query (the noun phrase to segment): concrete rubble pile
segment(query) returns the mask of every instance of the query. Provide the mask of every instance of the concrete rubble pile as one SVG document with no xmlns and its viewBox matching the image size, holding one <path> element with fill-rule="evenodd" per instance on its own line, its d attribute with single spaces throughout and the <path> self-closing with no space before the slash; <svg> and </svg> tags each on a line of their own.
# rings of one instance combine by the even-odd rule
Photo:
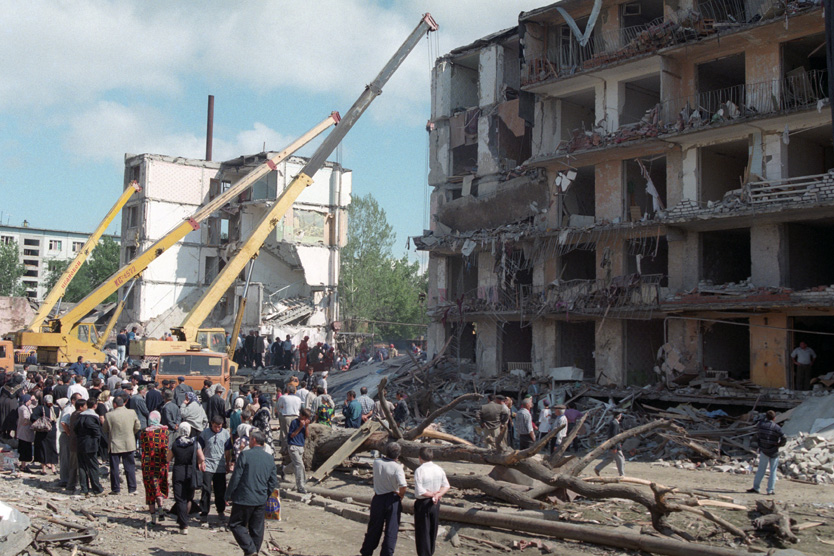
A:
<svg viewBox="0 0 834 556">
<path fill-rule="evenodd" d="M 831 436 L 811 435 L 801 433 L 796 437 L 790 439 L 780 453 L 780 471 L 787 477 L 803 481 L 821 484 L 834 484 L 834 440 Z"/>
</svg>

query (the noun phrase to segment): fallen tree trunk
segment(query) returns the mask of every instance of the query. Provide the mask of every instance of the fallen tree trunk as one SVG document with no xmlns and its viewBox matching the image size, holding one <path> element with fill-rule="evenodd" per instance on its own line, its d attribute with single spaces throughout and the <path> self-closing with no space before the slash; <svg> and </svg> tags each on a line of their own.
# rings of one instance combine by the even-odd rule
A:
<svg viewBox="0 0 834 556">
<path fill-rule="evenodd" d="M 522 531 L 562 539 L 572 540 L 623 549 L 639 550 L 651 553 L 672 556 L 691 556 L 695 554 L 702 556 L 749 556 L 748 551 L 736 550 L 708 545 L 684 542 L 647 535 L 643 535 L 612 530 L 598 526 L 586 526 L 475 510 L 459 508 L 441 504 L 440 511 L 441 520 L 495 528 L 518 532 Z M 337 500 L 344 500 L 348 497 L 363 504 L 370 504 L 372 496 L 342 493 L 318 487 L 310 487 L 311 492 Z M 403 508 L 406 513 L 413 513 L 413 500 L 404 499 Z"/>
</svg>

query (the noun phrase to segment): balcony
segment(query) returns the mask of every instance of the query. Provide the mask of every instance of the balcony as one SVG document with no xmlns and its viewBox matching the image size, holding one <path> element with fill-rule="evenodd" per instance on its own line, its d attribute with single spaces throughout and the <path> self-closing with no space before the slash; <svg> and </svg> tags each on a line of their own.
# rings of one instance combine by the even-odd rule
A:
<svg viewBox="0 0 834 556">
<path fill-rule="evenodd" d="M 585 72 L 653 53 L 665 48 L 697 41 L 713 36 L 732 33 L 784 15 L 795 15 L 820 5 L 809 0 L 796 0 L 788 2 L 781 0 L 707 0 L 697 2 L 697 9 L 682 9 L 665 18 L 659 18 L 649 23 L 603 32 L 595 30 L 587 44 L 581 46 L 574 36 L 563 31 L 556 39 L 559 44 L 527 61 L 522 70 L 522 86 L 528 86 Z"/>
<path fill-rule="evenodd" d="M 521 285 L 514 288 L 482 287 L 462 295 L 459 299 L 441 302 L 428 311 L 437 320 L 462 319 L 469 315 L 492 313 L 518 313 L 528 317 L 559 314 L 603 315 L 613 310 L 624 312 L 645 312 L 659 309 L 665 290 L 661 285 L 665 277 L 661 274 L 630 274 L 607 279 L 583 279 L 556 281 L 546 286 Z"/>
<path fill-rule="evenodd" d="M 664 101 L 648 111 L 639 122 L 620 126 L 616 131 L 607 134 L 598 129 L 591 131 L 575 130 L 570 140 L 559 143 L 556 154 L 570 153 L 597 148 L 603 148 L 637 140 L 670 135 L 772 115 L 822 108 L 828 101 L 827 71 L 821 70 L 807 71 L 799 67 L 781 80 L 772 80 L 758 83 L 742 84 Z"/>
</svg>

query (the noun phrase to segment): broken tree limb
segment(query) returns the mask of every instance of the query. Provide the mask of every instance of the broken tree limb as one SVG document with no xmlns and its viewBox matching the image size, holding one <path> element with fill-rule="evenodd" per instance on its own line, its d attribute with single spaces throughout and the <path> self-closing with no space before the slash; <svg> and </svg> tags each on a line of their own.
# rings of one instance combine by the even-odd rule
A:
<svg viewBox="0 0 834 556">
<path fill-rule="evenodd" d="M 566 472 L 574 476 L 578 476 L 591 462 L 612 448 L 619 443 L 629 438 L 640 435 L 655 429 L 678 429 L 679 427 L 669 420 L 656 420 L 623 432 L 604 442 L 581 458 L 572 461 L 568 464 Z"/>
<path fill-rule="evenodd" d="M 406 440 L 414 440 L 420 436 L 423 430 L 424 430 L 435 420 L 441 415 L 449 411 L 462 402 L 475 399 L 480 399 L 482 396 L 476 393 L 471 393 L 460 396 L 448 404 L 434 411 L 417 426 L 405 432 L 403 436 Z M 382 380 L 386 380 L 385 376 Z"/>
<path fill-rule="evenodd" d="M 378 390 L 379 402 L 389 426 L 392 435 L 397 439 L 402 439 L 403 435 L 392 415 L 385 397 L 385 387 L 387 384 L 387 377 L 383 377 L 378 386 Z"/>
<path fill-rule="evenodd" d="M 593 408 L 592 410 L 586 411 L 573 429 L 566 437 L 557 451 L 552 454 L 548 460 L 548 462 L 553 468 L 561 460 L 564 454 L 576 437 L 590 414 L 594 412 L 597 408 Z M 583 392 L 587 390 L 587 387 Z"/>
<path fill-rule="evenodd" d="M 452 443 L 470 446 L 475 446 L 471 442 L 453 435 L 445 433 L 429 428 L 421 432 L 421 437 L 441 440 Z"/>
<path fill-rule="evenodd" d="M 537 500 L 518 490 L 512 484 L 501 481 L 497 481 L 486 475 L 448 475 L 447 478 L 451 486 L 458 489 L 477 489 L 492 497 L 509 503 L 523 509 L 538 510 L 550 509 L 550 504 Z"/>
<path fill-rule="evenodd" d="M 666 503 L 667 507 L 671 510 L 675 511 L 692 513 L 700 516 L 719 525 L 726 530 L 743 539 L 747 540 L 747 534 L 742 530 L 729 522 L 707 510 L 680 504 L 676 504 Z"/>
<path fill-rule="evenodd" d="M 702 556 L 750 556 L 747 551 L 694 543 L 690 543 L 648 535 L 643 535 L 618 531 L 604 527 L 579 525 L 470 509 L 459 508 L 440 504 L 440 520 L 497 528 L 518 532 L 525 532 L 623 549 L 636 550 L 671 556 L 691 556 L 695 554 Z M 319 487 L 309 487 L 316 494 L 337 500 L 343 500 L 349 496 L 355 502 L 370 504 L 372 496 L 368 495 L 349 494 Z M 406 498 L 403 502 L 403 508 L 406 513 L 413 513 L 414 502 Z"/>
</svg>

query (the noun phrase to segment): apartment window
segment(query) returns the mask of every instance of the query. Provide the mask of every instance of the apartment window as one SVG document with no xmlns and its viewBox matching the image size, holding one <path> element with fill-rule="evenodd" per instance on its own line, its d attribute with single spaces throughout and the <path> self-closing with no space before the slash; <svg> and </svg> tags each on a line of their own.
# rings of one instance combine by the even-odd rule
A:
<svg viewBox="0 0 834 556">
<path fill-rule="evenodd" d="M 39 263 L 38 264 L 38 260 L 32 259 L 24 259 L 24 264 L 27 266 L 32 266 L 37 267 Z"/>
<path fill-rule="evenodd" d="M 78 253 L 84 245 L 83 242 L 72 242 L 72 249 L 73 253 Z"/>
<path fill-rule="evenodd" d="M 49 240 L 49 242 L 48 247 L 50 251 L 58 251 L 62 249 L 62 241 L 60 240 Z"/>
<path fill-rule="evenodd" d="M 136 255 L 136 247 L 134 246 L 127 246 L 125 249 L 125 259 L 124 264 L 126 264 L 134 259 Z"/>
<path fill-rule="evenodd" d="M 40 245 L 40 240 L 34 239 L 24 239 L 24 245 L 27 246 L 32 246 L 39 247 Z"/>
<path fill-rule="evenodd" d="M 12 236 L 0 236 L 0 243 L 7 245 L 14 243 L 14 237 Z"/>
<path fill-rule="evenodd" d="M 38 276 L 38 270 L 36 269 L 32 269 L 30 270 L 25 270 L 24 276 L 27 277 L 32 277 L 37 278 Z"/>
<path fill-rule="evenodd" d="M 24 253 L 23 251 L 24 256 L 35 256 L 35 257 L 39 256 L 39 250 L 37 249 L 24 249 Z"/>
<path fill-rule="evenodd" d="M 124 208 L 125 215 L 125 219 L 127 223 L 127 228 L 134 228 L 139 226 L 140 214 L 140 208 L 139 204 L 134 206 Z"/>
<path fill-rule="evenodd" d="M 28 289 L 31 289 L 36 290 L 38 285 L 36 281 L 22 281 L 23 285 Z"/>
</svg>

